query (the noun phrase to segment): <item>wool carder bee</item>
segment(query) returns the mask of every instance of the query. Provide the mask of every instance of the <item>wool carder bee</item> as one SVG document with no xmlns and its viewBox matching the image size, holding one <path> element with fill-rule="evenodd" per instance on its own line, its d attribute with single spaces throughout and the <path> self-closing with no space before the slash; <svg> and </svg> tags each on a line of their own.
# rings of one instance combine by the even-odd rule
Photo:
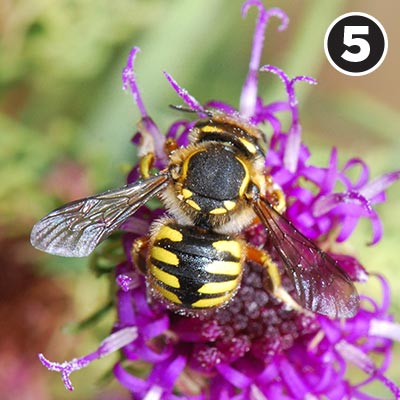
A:
<svg viewBox="0 0 400 400">
<path fill-rule="evenodd" d="M 199 120 L 191 129 L 188 147 L 179 147 L 170 141 L 167 149 L 168 167 L 155 175 L 149 175 L 152 155 L 141 158 L 143 177 L 135 183 L 67 204 L 44 217 L 32 229 L 31 240 L 34 247 L 55 255 L 78 257 L 87 256 L 141 206 L 156 195 L 164 203 L 168 215 L 153 223 L 148 238 L 135 241 L 132 253 L 146 276 L 150 294 L 161 299 L 172 309 L 185 312 L 214 309 L 226 305 L 239 288 L 246 261 L 251 259 L 266 267 L 275 294 L 285 301 L 314 312 L 334 317 L 351 317 L 358 311 L 359 297 L 352 281 L 336 262 L 302 234 L 283 216 L 285 201 L 282 191 L 265 173 L 264 166 L 265 157 L 259 143 L 263 137 L 257 128 L 237 117 L 210 110 L 207 118 Z M 296 303 L 282 289 L 277 266 L 266 252 L 251 246 L 244 241 L 241 232 L 255 221 L 262 223 L 273 246 L 293 283 Z M 138 255 L 146 253 L 145 261 L 141 263 Z"/>
</svg>

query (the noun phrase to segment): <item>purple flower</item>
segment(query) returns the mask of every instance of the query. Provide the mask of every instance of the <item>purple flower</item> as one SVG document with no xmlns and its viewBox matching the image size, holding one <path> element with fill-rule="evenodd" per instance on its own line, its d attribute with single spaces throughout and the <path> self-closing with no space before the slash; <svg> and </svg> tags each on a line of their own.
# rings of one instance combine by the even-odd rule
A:
<svg viewBox="0 0 400 400">
<path fill-rule="evenodd" d="M 52 363 L 40 355 L 40 359 L 47 368 L 61 372 L 65 387 L 73 390 L 68 374 L 113 351 L 122 349 L 123 359 L 114 366 L 114 374 L 118 381 L 130 391 L 134 399 L 314 399 L 318 398 L 341 399 L 374 399 L 366 392 L 371 381 L 380 381 L 395 398 L 400 398 L 400 389 L 383 375 L 390 362 L 392 340 L 400 340 L 400 327 L 389 314 L 390 292 L 386 280 L 380 276 L 369 277 L 360 262 L 350 255 L 333 253 L 332 243 L 347 240 L 361 218 L 370 219 L 372 226 L 372 244 L 376 244 L 382 236 L 382 225 L 373 205 L 384 202 L 386 188 L 400 177 L 400 170 L 370 181 L 368 166 L 360 159 L 352 159 L 339 168 L 337 149 L 332 150 L 328 166 L 320 167 L 310 164 L 310 151 L 302 141 L 295 88 L 297 82 L 316 83 L 312 78 L 301 76 L 291 79 L 276 66 L 259 66 L 266 25 L 273 15 L 281 20 L 280 29 L 285 29 L 288 22 L 286 14 L 280 9 L 266 10 L 260 0 L 245 1 L 242 11 L 243 17 L 252 5 L 259 9 L 248 74 L 241 93 L 239 109 L 215 100 L 202 105 L 165 72 L 167 80 L 189 109 L 201 117 L 211 108 L 249 120 L 253 125 L 270 124 L 273 130 L 265 162 L 266 171 L 283 190 L 287 203 L 286 215 L 303 234 L 314 240 L 337 260 L 353 280 L 363 282 L 369 279 L 378 279 L 383 293 L 381 302 L 362 296 L 360 310 L 352 319 L 335 320 L 319 315 L 292 309 L 265 290 L 263 267 L 247 262 L 240 289 L 227 306 L 202 317 L 187 316 L 174 313 L 155 301 L 149 302 L 146 292 L 145 277 L 138 272 L 131 255 L 133 241 L 148 234 L 151 223 L 166 212 L 161 206 L 153 209 L 144 206 L 123 224 L 126 233 L 122 239 L 127 259 L 116 267 L 118 319 L 110 336 L 102 342 L 98 350 L 84 357 L 63 363 Z M 130 88 L 142 117 L 139 130 L 133 140 L 141 157 L 151 151 L 155 154 L 154 167 L 161 170 L 168 164 L 163 148 L 167 139 L 174 138 L 180 146 L 186 146 L 193 121 L 185 119 L 174 122 L 164 136 L 148 114 L 137 86 L 133 63 L 139 49 L 133 48 L 123 73 L 124 88 Z M 287 99 L 266 105 L 257 93 L 259 72 L 273 72 L 282 80 L 287 92 Z M 271 245 L 263 226 L 256 224 L 246 229 L 243 235 L 250 244 L 271 252 Z M 365 379 L 355 381 L 346 376 L 349 363 L 365 373 Z M 290 113 L 291 123 L 288 132 L 281 131 L 280 113 Z M 136 165 L 128 176 L 128 182 L 133 182 L 141 175 Z M 357 181 L 351 181 L 349 174 L 354 167 L 362 167 Z M 283 273 L 283 286 L 290 292 L 290 279 Z M 382 361 L 377 365 L 375 355 L 380 355 Z M 339 184 L 344 190 L 335 191 Z"/>
</svg>

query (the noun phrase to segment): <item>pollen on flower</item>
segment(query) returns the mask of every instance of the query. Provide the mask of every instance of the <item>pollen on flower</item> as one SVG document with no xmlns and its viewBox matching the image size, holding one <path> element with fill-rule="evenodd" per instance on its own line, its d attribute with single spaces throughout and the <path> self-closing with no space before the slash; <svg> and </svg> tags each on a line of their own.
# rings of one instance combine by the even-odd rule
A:
<svg viewBox="0 0 400 400">
<path fill-rule="evenodd" d="M 192 354 L 192 368 L 203 369 L 209 372 L 220 362 L 231 363 L 245 356 L 267 362 L 275 355 L 291 347 L 296 339 L 316 333 L 320 327 L 318 321 L 306 314 L 299 313 L 289 309 L 281 302 L 265 291 L 265 270 L 257 264 L 248 264 L 245 270 L 241 287 L 235 297 L 226 307 L 219 309 L 200 325 L 201 332 L 208 330 L 212 322 L 214 331 L 218 332 L 218 337 L 208 341 L 199 346 L 194 346 Z M 180 321 L 178 332 L 184 322 Z M 190 325 L 190 319 L 186 322 Z"/>
</svg>

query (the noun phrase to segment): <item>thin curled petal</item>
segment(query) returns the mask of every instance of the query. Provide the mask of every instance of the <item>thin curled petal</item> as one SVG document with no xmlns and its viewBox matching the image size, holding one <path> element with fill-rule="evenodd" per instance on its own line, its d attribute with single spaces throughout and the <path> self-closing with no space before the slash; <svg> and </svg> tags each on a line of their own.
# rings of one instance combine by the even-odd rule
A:
<svg viewBox="0 0 400 400">
<path fill-rule="evenodd" d="M 140 50 L 138 47 L 133 47 L 128 57 L 127 63 L 122 73 L 123 88 L 125 91 L 129 87 L 142 118 L 138 125 L 139 125 L 139 132 L 141 136 L 141 141 L 139 145 L 139 155 L 140 157 L 152 152 L 155 153 L 160 162 L 164 164 L 166 163 L 166 158 L 163 149 L 164 137 L 154 122 L 149 116 L 141 96 L 136 80 L 134 68 L 134 61 L 137 54 Z"/>
<path fill-rule="evenodd" d="M 327 213 L 343 203 L 357 205 L 365 208 L 368 213 L 372 213 L 372 208 L 370 203 L 367 198 L 363 196 L 358 192 L 348 192 L 344 193 L 333 193 L 319 197 L 313 206 L 313 213 L 316 218 Z"/>
<path fill-rule="evenodd" d="M 56 362 L 52 362 L 45 358 L 43 354 L 38 355 L 40 361 L 47 369 L 61 373 L 64 386 L 70 391 L 75 390 L 69 377 L 72 372 L 82 369 L 95 360 L 103 357 L 122 348 L 132 342 L 137 338 L 137 327 L 127 327 L 112 334 L 104 340 L 96 351 L 85 356 L 61 363 Z"/>
<path fill-rule="evenodd" d="M 369 331 L 369 334 L 373 336 L 377 336 L 393 340 L 400 342 L 400 324 L 395 322 L 391 321 L 380 320 L 376 318 L 371 320 Z"/>
<path fill-rule="evenodd" d="M 400 399 L 400 388 L 387 378 L 385 377 L 379 372 L 372 359 L 369 357 L 357 347 L 349 343 L 342 339 L 335 347 L 338 352 L 345 358 L 370 376 L 373 375 L 380 381 L 392 392 L 396 399 Z"/>
<path fill-rule="evenodd" d="M 357 190 L 363 187 L 368 182 L 369 176 L 369 169 L 365 162 L 358 158 L 352 158 L 345 164 L 341 171 L 341 176 L 348 179 L 346 175 L 348 173 L 355 167 L 360 167 L 361 169 L 358 179 L 353 183 L 349 180 L 348 180 L 347 189 L 349 190 L 354 189 L 352 190 Z"/>
<path fill-rule="evenodd" d="M 306 82 L 310 84 L 315 85 L 317 84 L 317 80 L 314 78 L 309 76 L 303 75 L 299 75 L 301 76 L 297 76 L 292 79 L 292 83 L 294 83 L 298 81 L 301 81 Z"/>
<path fill-rule="evenodd" d="M 206 108 L 212 108 L 217 109 L 229 115 L 232 115 L 237 114 L 237 110 L 232 106 L 228 104 L 224 103 L 220 101 L 214 100 L 210 100 L 212 101 L 208 101 L 205 105 Z"/>
<path fill-rule="evenodd" d="M 360 193 L 367 198 L 371 199 L 380 193 L 384 191 L 392 184 L 396 181 L 400 179 L 400 171 L 395 171 L 383 175 L 375 179 L 368 183 L 362 188 L 360 189 Z"/>
<path fill-rule="evenodd" d="M 316 84 L 316 82 L 313 78 L 305 76 L 297 76 L 292 79 L 290 79 L 283 70 L 275 66 L 266 65 L 260 68 L 261 71 L 267 71 L 278 75 L 285 85 L 292 116 L 292 122 L 288 134 L 284 157 L 283 161 L 285 166 L 290 172 L 294 173 L 297 168 L 300 154 L 301 134 L 301 128 L 298 115 L 297 99 L 295 94 L 294 85 L 297 81 L 303 81 L 312 84 Z"/>
<path fill-rule="evenodd" d="M 290 388 L 292 396 L 296 396 L 293 398 L 305 399 L 309 391 L 305 384 L 304 380 L 299 374 L 296 370 L 287 359 L 281 358 L 279 361 L 279 366 L 282 378 L 284 379 L 287 387 Z"/>
<path fill-rule="evenodd" d="M 245 374 L 230 366 L 226 364 L 222 364 L 217 366 L 218 372 L 228 381 L 233 385 L 238 388 L 242 389 L 246 388 L 250 385 L 252 381 L 250 377 L 246 376 Z"/>
<path fill-rule="evenodd" d="M 129 86 L 135 102 L 137 106 L 139 111 L 143 118 L 148 117 L 148 114 L 138 88 L 135 75 L 134 68 L 134 62 L 136 55 L 140 52 L 140 48 L 136 47 L 133 47 L 128 57 L 127 63 L 122 73 L 123 89 L 127 91 L 128 85 Z"/>
<path fill-rule="evenodd" d="M 194 97 L 189 94 L 187 90 L 181 87 L 172 77 L 168 72 L 164 71 L 164 74 L 170 84 L 175 91 L 189 107 L 191 110 L 196 111 L 205 116 L 203 107 Z"/>
<path fill-rule="evenodd" d="M 288 18 L 285 12 L 279 8 L 275 8 L 267 10 L 260 0 L 251 0 L 246 2 L 245 2 L 242 8 L 242 15 L 244 18 L 247 14 L 248 10 L 251 6 L 256 6 L 259 11 L 259 16 L 254 33 L 248 73 L 241 92 L 239 109 L 240 113 L 243 118 L 249 118 L 254 115 L 256 106 L 257 97 L 258 73 L 265 36 L 265 30 L 270 17 L 275 16 L 282 20 L 278 30 L 281 31 L 287 28 L 288 22 Z"/>
</svg>

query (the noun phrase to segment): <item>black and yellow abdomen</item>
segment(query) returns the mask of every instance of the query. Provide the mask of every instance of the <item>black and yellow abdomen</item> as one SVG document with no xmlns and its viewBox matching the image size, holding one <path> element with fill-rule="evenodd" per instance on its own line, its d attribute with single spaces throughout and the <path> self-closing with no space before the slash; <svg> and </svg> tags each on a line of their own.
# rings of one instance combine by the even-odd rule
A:
<svg viewBox="0 0 400 400">
<path fill-rule="evenodd" d="M 195 226 L 182 226 L 168 219 L 156 227 L 152 237 L 148 262 L 148 283 L 153 294 L 171 304 L 183 309 L 208 309 L 221 306 L 229 300 L 236 292 L 240 284 L 242 274 L 245 246 L 239 238 L 215 233 Z"/>
</svg>

